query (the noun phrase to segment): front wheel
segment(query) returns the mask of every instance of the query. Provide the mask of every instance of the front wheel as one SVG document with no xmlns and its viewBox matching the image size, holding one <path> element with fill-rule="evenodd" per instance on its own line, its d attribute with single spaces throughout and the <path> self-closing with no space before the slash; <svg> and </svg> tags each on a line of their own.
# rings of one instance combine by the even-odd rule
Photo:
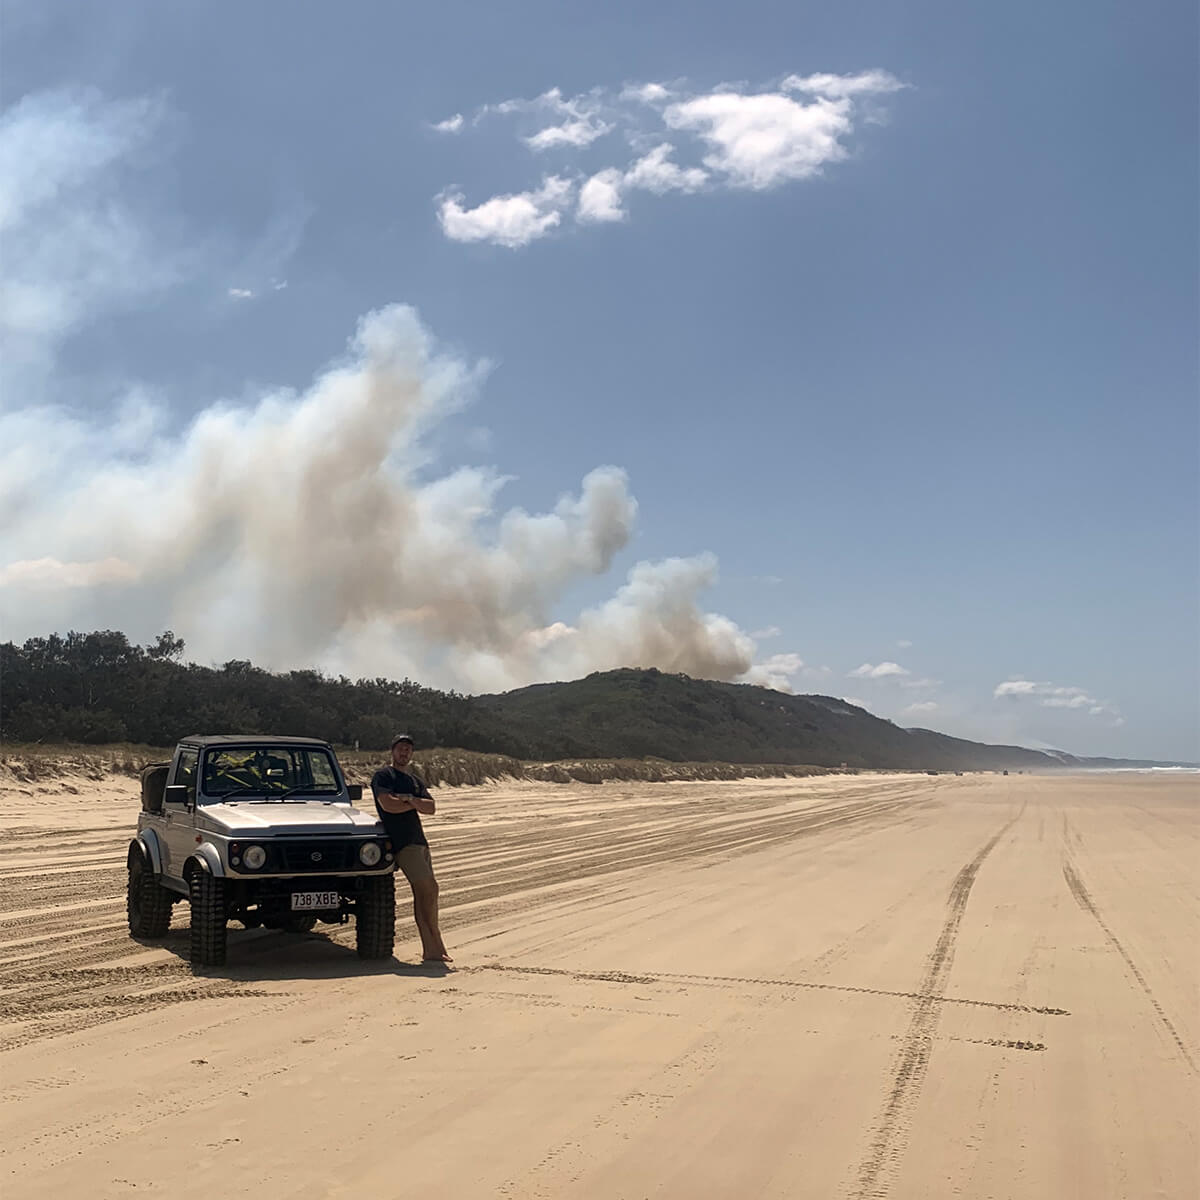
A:
<svg viewBox="0 0 1200 1200">
<path fill-rule="evenodd" d="M 130 935 L 135 938 L 161 938 L 167 934 L 170 924 L 174 895 L 159 883 L 152 870 L 141 855 L 134 853 L 128 865 L 127 916 Z"/>
<path fill-rule="evenodd" d="M 395 933 L 395 894 L 394 875 L 389 875 L 365 880 L 356 903 L 356 951 L 361 959 L 373 960 L 390 958 L 393 952 Z"/>
<path fill-rule="evenodd" d="M 190 958 L 193 966 L 221 966 L 226 961 L 227 918 L 225 904 L 225 880 L 213 876 L 207 871 L 197 870 L 189 882 L 189 896 L 191 912 L 190 937 Z"/>
</svg>

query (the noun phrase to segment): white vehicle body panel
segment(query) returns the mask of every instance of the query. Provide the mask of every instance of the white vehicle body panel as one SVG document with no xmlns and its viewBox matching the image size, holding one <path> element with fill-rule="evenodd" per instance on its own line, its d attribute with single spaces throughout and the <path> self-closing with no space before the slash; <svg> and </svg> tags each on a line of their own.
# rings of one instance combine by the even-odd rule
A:
<svg viewBox="0 0 1200 1200">
<path fill-rule="evenodd" d="M 375 816 L 361 812 L 344 803 L 310 800 L 267 801 L 247 799 L 221 803 L 202 803 L 196 811 L 193 826 L 198 831 L 208 831 L 225 836 L 255 837 L 294 836 L 383 835 L 382 825 Z"/>
</svg>

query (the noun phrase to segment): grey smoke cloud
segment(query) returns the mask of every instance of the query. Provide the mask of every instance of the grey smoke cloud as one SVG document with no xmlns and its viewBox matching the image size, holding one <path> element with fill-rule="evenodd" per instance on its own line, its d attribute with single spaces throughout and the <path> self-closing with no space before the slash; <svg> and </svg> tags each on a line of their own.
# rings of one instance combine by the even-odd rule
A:
<svg viewBox="0 0 1200 1200">
<path fill-rule="evenodd" d="M 49 407 L 0 415 L 0 444 L 35 449 L 0 487 L 0 575 L 8 625 L 42 632 L 47 614 L 84 626 L 97 607 L 128 614 L 128 632 L 141 637 L 168 625 L 182 634 L 200 661 L 244 657 L 275 668 L 316 664 L 353 674 L 406 674 L 471 690 L 492 690 L 619 666 L 653 666 L 709 678 L 736 679 L 752 669 L 755 642 L 730 619 L 701 610 L 697 597 L 716 577 L 712 556 L 637 564 L 615 596 L 569 623 L 549 620 L 566 587 L 582 577 L 603 575 L 631 538 L 638 508 L 623 470 L 602 465 L 546 512 L 499 511 L 503 478 L 492 469 L 458 468 L 430 478 L 427 434 L 474 397 L 486 369 L 441 352 L 413 309 L 396 304 L 363 317 L 344 357 L 321 373 L 306 391 L 265 393 L 248 404 L 216 403 L 172 435 L 152 400 L 136 397 L 104 423 Z"/>
</svg>

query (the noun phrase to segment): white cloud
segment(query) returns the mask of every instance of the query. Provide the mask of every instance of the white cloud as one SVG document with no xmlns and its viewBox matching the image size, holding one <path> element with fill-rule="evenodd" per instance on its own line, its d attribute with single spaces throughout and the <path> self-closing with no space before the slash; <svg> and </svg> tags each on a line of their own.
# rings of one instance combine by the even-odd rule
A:
<svg viewBox="0 0 1200 1200">
<path fill-rule="evenodd" d="M 900 686 L 907 689 L 926 689 L 935 688 L 941 686 L 942 680 L 927 677 L 901 679 Z"/>
<path fill-rule="evenodd" d="M 857 698 L 842 696 L 841 698 L 844 703 L 869 711 L 867 701 Z"/>
<path fill-rule="evenodd" d="M 279 292 L 288 289 L 288 283 L 287 279 L 279 280 L 272 279 L 259 289 L 248 287 L 232 286 L 227 289 L 226 294 L 232 300 L 248 300 L 257 298 L 264 294 L 264 291 Z"/>
<path fill-rule="evenodd" d="M 616 222 L 626 216 L 623 199 L 630 191 L 693 194 L 721 187 L 762 190 L 818 174 L 827 165 L 849 157 L 848 140 L 862 120 L 875 119 L 869 103 L 903 86 L 885 71 L 870 71 L 852 75 L 788 76 L 777 90 L 753 91 L 721 87 L 703 93 L 653 82 L 628 85 L 621 89 L 599 88 L 567 98 L 555 87 L 531 99 L 514 98 L 479 108 L 472 123 L 499 116 L 510 118 L 521 141 L 535 152 L 554 150 L 567 155 L 584 150 L 606 134 L 617 130 L 639 153 L 632 161 L 590 164 L 577 215 L 581 223 Z M 443 231 L 456 240 L 490 240 L 521 247 L 557 225 L 561 206 L 537 204 L 538 191 L 493 197 L 478 209 L 465 209 L 457 192 L 440 197 Z M 497 224 L 508 230 L 501 239 L 493 233 Z M 564 180 L 583 175 L 564 171 Z"/>
<path fill-rule="evenodd" d="M 733 186 L 760 190 L 817 175 L 826 164 L 843 159 L 847 153 L 841 139 L 852 130 L 852 103 L 848 100 L 817 99 L 806 105 L 778 93 L 742 94 L 725 91 L 670 105 L 663 116 L 672 129 L 696 132 L 711 148 L 703 161 L 712 171 L 724 174 Z"/>
<path fill-rule="evenodd" d="M 756 640 L 767 640 L 779 636 L 782 630 L 777 626 L 772 625 L 755 631 L 749 635 Z"/>
<path fill-rule="evenodd" d="M 537 133 L 524 139 L 527 145 L 535 152 L 564 147 L 585 147 L 608 132 L 610 127 L 601 122 L 585 118 L 580 118 L 542 129 Z"/>
<path fill-rule="evenodd" d="M 995 698 L 1006 696 L 1033 695 L 1040 686 L 1051 686 L 1049 685 L 1040 685 L 1032 681 L 1024 680 L 1011 680 L 997 685 L 993 694 Z"/>
<path fill-rule="evenodd" d="M 481 107 L 476 114 L 476 120 L 493 113 L 504 115 L 519 113 L 533 113 L 547 111 L 566 116 L 578 116 L 580 103 L 585 99 L 581 96 L 568 101 L 564 99 L 560 88 L 554 87 L 531 99 L 514 98 Z"/>
<path fill-rule="evenodd" d="M 902 714 L 911 716 L 915 715 L 932 713 L 939 709 L 939 704 L 934 701 L 924 701 L 920 702 L 915 702 L 902 709 Z"/>
<path fill-rule="evenodd" d="M 566 98 L 556 86 L 531 99 L 515 98 L 483 106 L 477 111 L 473 119 L 475 123 L 494 115 L 515 117 L 519 125 L 527 125 L 532 118 L 542 123 L 549 116 L 556 121 L 520 138 L 534 152 L 558 149 L 582 149 L 611 131 L 612 127 L 601 115 L 607 104 L 597 91 Z"/>
<path fill-rule="evenodd" d="M 577 218 L 584 222 L 607 222 L 623 220 L 627 215 L 621 204 L 622 175 L 619 171 L 609 169 L 597 173 L 587 180 L 580 189 Z"/>
<path fill-rule="evenodd" d="M 474 208 L 463 209 L 461 193 L 451 193 L 440 198 L 439 217 L 444 234 L 453 240 L 465 242 L 488 241 L 511 248 L 521 247 L 548 234 L 560 223 L 563 210 L 569 202 L 574 186 L 572 182 L 562 177 L 552 176 L 544 179 L 541 187 L 535 191 L 495 196 Z"/>
<path fill-rule="evenodd" d="M 620 96 L 621 100 L 630 100 L 645 104 L 660 104 L 669 99 L 673 92 L 662 84 L 650 82 L 644 84 L 630 85 L 621 90 Z"/>
<path fill-rule="evenodd" d="M 450 133 L 457 133 L 464 127 L 464 116 L 460 113 L 455 113 L 452 116 L 434 124 L 433 129 L 439 132 Z"/>
<path fill-rule="evenodd" d="M 858 678 L 881 679 L 885 678 L 907 676 L 910 672 L 895 662 L 887 661 L 875 665 L 864 663 L 848 673 L 848 677 Z"/>
<path fill-rule="evenodd" d="M 1076 686 L 1062 686 L 1049 682 L 1014 679 L 997 684 L 993 693 L 994 698 L 1033 702 L 1040 707 L 1073 711 L 1086 711 L 1087 715 L 1112 719 L 1114 724 L 1124 724 L 1123 719 L 1118 711 L 1108 703 L 1097 700 L 1086 689 Z"/>
<path fill-rule="evenodd" d="M 672 190 L 691 192 L 701 189 L 708 180 L 706 172 L 697 167 L 683 168 L 668 160 L 674 149 L 669 143 L 662 143 L 635 162 L 625 175 L 625 186 L 643 189 L 660 195 Z"/>
<path fill-rule="evenodd" d="M 904 85 L 887 71 L 872 70 L 848 77 L 825 73 L 801 77 L 790 74 L 781 85 L 781 91 L 797 91 L 832 98 L 852 97 L 867 94 L 887 94 L 901 89 Z"/>
<path fill-rule="evenodd" d="M 704 185 L 707 174 L 698 168 L 683 169 L 668 159 L 673 147 L 665 142 L 638 160 L 624 173 L 614 168 L 606 168 L 587 179 L 580 192 L 578 218 L 581 222 L 608 222 L 624 220 L 628 215 L 622 204 L 623 193 L 632 189 L 647 190 L 661 195 L 671 190 L 694 191 Z"/>
<path fill-rule="evenodd" d="M 913 641 L 906 639 L 901 639 L 896 642 L 897 647 L 901 649 L 907 649 L 913 647 Z"/>
</svg>

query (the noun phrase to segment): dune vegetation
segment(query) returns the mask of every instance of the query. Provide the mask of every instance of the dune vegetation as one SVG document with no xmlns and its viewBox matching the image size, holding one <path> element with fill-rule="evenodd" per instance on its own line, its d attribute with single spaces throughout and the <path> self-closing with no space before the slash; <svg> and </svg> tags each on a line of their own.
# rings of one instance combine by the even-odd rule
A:
<svg viewBox="0 0 1200 1200">
<path fill-rule="evenodd" d="M 746 778 L 797 777 L 835 773 L 827 768 L 789 764 L 737 764 L 717 762 L 676 762 L 658 758 L 636 759 L 603 758 L 548 761 L 524 761 L 510 756 L 447 748 L 417 752 L 412 767 L 431 786 L 476 786 L 499 781 L 522 780 L 564 784 L 575 783 L 600 784 L 606 781 L 666 782 L 680 780 L 730 780 Z M 0 755 L 0 780 L 31 785 L 72 777 L 99 781 L 117 777 L 136 778 L 147 764 L 168 760 L 174 748 L 125 743 L 102 745 L 6 744 Z M 388 760 L 385 752 L 339 748 L 338 754 L 349 781 L 367 784 L 374 770 Z"/>
</svg>

